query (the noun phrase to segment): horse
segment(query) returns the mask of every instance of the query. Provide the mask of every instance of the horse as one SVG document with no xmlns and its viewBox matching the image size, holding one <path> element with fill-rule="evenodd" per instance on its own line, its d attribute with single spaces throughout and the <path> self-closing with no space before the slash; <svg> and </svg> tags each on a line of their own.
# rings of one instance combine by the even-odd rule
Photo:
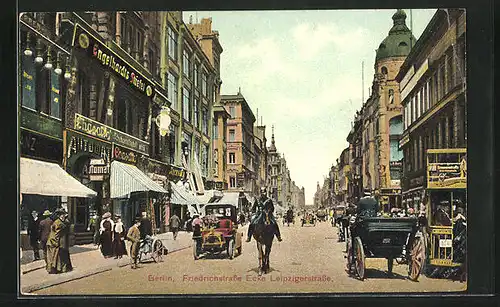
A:
<svg viewBox="0 0 500 307">
<path fill-rule="evenodd" d="M 259 276 L 269 273 L 270 266 L 269 262 L 269 258 L 271 250 L 274 237 L 275 229 L 270 220 L 268 211 L 264 210 L 264 223 L 257 223 L 254 230 L 253 237 L 257 243 L 257 247 L 259 255 Z"/>
</svg>

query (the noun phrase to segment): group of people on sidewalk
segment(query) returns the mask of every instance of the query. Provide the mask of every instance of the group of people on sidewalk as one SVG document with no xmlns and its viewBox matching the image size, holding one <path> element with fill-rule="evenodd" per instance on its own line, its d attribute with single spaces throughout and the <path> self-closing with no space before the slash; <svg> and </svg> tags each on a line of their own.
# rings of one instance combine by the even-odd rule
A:
<svg viewBox="0 0 500 307">
<path fill-rule="evenodd" d="M 70 223 L 67 219 L 68 215 L 64 209 L 58 209 L 53 213 L 48 210 L 44 211 L 40 219 L 37 212 L 33 211 L 28 227 L 28 233 L 30 240 L 30 244 L 33 250 L 34 257 L 34 261 L 40 260 L 40 246 L 43 252 L 43 257 L 46 265 L 46 269 L 49 274 L 55 274 L 69 272 L 73 270 L 69 250 L 69 243 Z"/>
</svg>

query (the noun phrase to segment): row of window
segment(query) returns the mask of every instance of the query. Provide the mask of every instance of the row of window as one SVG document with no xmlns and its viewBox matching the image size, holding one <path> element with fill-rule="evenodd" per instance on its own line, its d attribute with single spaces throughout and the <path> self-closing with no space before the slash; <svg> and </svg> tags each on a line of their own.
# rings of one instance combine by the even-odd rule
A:
<svg viewBox="0 0 500 307">
<path fill-rule="evenodd" d="M 451 148 L 456 145 L 454 141 L 455 137 L 455 129 L 453 116 L 448 116 L 440 120 L 432 130 L 427 131 L 424 135 L 414 139 L 405 150 L 404 154 L 405 158 L 405 171 L 411 172 L 423 169 L 426 165 L 426 154 L 427 149 L 440 148 Z"/>
<path fill-rule="evenodd" d="M 428 110 L 440 101 L 454 88 L 458 85 L 463 83 L 465 79 L 464 70 L 465 72 L 465 44 L 460 39 L 458 44 L 449 48 L 449 49 L 438 62 L 435 70 L 429 77 L 426 82 L 422 83 L 412 94 L 408 99 L 408 101 L 404 108 L 404 129 L 406 129 L 414 122 L 418 119 Z"/>
</svg>

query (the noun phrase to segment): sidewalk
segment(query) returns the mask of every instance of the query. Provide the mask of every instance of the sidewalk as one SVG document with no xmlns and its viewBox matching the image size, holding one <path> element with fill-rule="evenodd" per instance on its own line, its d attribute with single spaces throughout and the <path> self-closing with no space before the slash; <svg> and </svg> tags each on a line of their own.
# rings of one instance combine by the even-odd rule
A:
<svg viewBox="0 0 500 307">
<path fill-rule="evenodd" d="M 67 273 L 57 274 L 48 274 L 45 268 L 45 262 L 42 260 L 33 262 L 26 264 L 21 264 L 20 287 L 22 294 L 28 294 L 35 291 L 70 281 L 86 277 L 128 265 L 130 262 L 130 257 L 123 257 L 122 259 L 104 258 L 98 248 L 92 244 L 87 245 L 75 246 L 70 248 L 71 259 L 73 267 L 73 271 Z M 157 235 L 162 241 L 170 253 L 185 249 L 191 247 L 192 241 L 192 233 L 183 232 L 179 232 L 177 240 L 173 240 L 173 233 L 165 233 Z M 129 242 L 127 240 L 127 251 L 129 251 Z M 30 253 L 32 256 L 32 251 L 27 251 L 22 253 Z"/>
</svg>

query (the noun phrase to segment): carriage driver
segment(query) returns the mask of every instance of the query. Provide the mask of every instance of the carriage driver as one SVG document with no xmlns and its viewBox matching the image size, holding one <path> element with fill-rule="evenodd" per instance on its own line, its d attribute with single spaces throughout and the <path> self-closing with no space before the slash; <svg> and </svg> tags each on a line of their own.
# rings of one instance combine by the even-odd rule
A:
<svg viewBox="0 0 500 307">
<path fill-rule="evenodd" d="M 279 242 L 283 241 L 282 240 L 279 229 L 278 225 L 274 217 L 274 206 L 271 199 L 267 197 L 266 188 L 262 186 L 260 190 L 261 193 L 260 198 L 255 201 L 253 205 L 251 210 L 254 214 L 248 229 L 248 236 L 246 242 L 250 242 L 254 231 L 255 225 L 260 223 L 264 224 L 264 220 L 265 216 L 264 214 L 264 210 L 268 212 L 268 216 L 271 224 L 275 226 L 275 234 Z"/>
</svg>

